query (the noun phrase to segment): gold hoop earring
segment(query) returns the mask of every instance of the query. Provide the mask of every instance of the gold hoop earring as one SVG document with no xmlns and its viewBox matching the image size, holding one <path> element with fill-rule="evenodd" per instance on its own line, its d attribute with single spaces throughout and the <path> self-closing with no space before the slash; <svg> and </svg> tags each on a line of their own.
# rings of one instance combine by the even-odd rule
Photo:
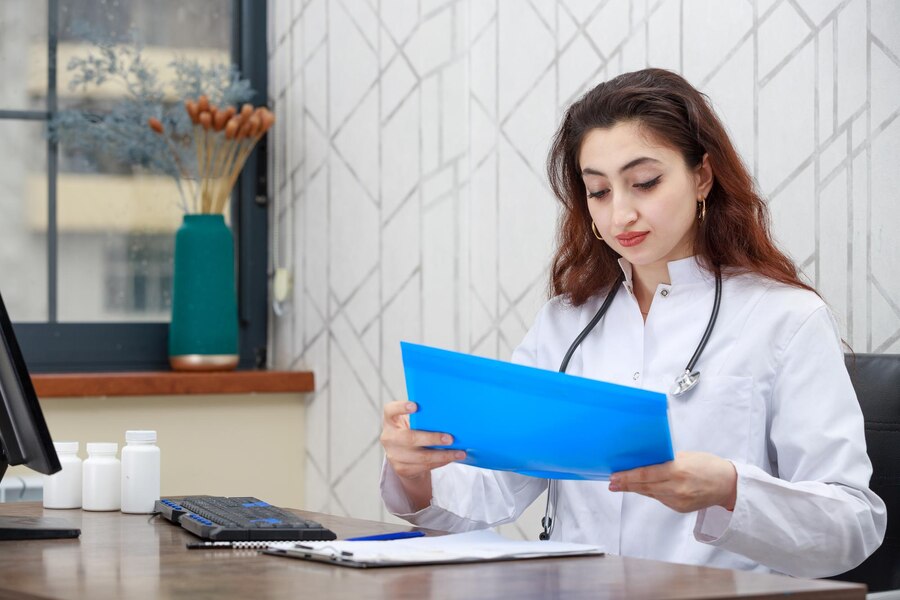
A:
<svg viewBox="0 0 900 600">
<path fill-rule="evenodd" d="M 705 218 L 706 210 L 705 197 L 701 197 L 698 201 L 698 213 L 699 211 L 698 218 L 699 222 L 703 222 Z"/>
<path fill-rule="evenodd" d="M 594 235 L 597 239 L 602 241 L 603 239 L 600 235 L 596 227 L 596 225 L 592 220 L 592 231 Z"/>
</svg>

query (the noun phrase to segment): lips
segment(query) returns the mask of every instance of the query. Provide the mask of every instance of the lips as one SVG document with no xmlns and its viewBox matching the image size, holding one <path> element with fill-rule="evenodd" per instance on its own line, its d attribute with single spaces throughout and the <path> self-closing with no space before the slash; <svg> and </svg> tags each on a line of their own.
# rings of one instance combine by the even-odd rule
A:
<svg viewBox="0 0 900 600">
<path fill-rule="evenodd" d="M 634 246 L 642 242 L 646 238 L 649 233 L 648 231 L 642 231 L 640 232 L 627 232 L 617 235 L 616 238 L 623 246 L 628 247 Z"/>
</svg>

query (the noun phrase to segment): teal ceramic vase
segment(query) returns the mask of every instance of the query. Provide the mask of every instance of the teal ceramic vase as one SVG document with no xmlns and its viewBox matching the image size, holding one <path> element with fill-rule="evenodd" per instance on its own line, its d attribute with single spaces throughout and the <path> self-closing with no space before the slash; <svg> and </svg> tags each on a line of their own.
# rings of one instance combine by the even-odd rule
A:
<svg viewBox="0 0 900 600">
<path fill-rule="evenodd" d="M 175 239 L 172 311 L 168 343 L 170 365 L 176 370 L 205 371 L 234 369 L 238 363 L 238 322 L 234 265 L 233 237 L 221 214 L 185 215 Z"/>
</svg>

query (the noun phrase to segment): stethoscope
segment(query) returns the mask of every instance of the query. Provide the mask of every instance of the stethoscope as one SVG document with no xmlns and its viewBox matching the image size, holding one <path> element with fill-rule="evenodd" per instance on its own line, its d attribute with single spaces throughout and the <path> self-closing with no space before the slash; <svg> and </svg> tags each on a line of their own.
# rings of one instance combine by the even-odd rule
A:
<svg viewBox="0 0 900 600">
<path fill-rule="evenodd" d="M 696 365 L 707 343 L 716 322 L 721 300 L 722 279 L 721 274 L 717 268 L 715 275 L 715 295 L 713 308 L 707 326 L 699 344 L 693 354 L 684 371 L 677 377 L 670 391 L 670 395 L 677 397 L 684 395 L 696 386 L 700 377 L 700 372 L 694 370 Z M 624 280 L 624 276 L 620 275 L 598 311 L 572 343 L 564 356 L 559 368 L 559 372 L 564 373 L 573 354 L 586 337 L 596 326 L 603 317 L 609 308 Z M 549 540 L 552 533 L 555 519 L 558 495 L 558 480 L 548 480 L 547 502 L 544 516 L 541 520 L 543 531 L 539 536 L 539 540 Z M 550 515 L 552 505 L 553 516 Z"/>
</svg>

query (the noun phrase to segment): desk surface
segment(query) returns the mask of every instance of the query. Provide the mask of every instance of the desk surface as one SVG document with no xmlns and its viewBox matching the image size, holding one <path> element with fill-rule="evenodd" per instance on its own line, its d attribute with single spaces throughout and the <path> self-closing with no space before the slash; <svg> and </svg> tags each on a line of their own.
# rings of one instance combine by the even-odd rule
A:
<svg viewBox="0 0 900 600">
<path fill-rule="evenodd" d="M 787 593 L 799 598 L 864 598 L 866 588 L 854 584 L 806 580 L 611 556 L 528 560 L 478 564 L 360 570 L 263 555 L 247 550 L 186 550 L 185 543 L 197 539 L 162 519 L 143 515 L 44 510 L 36 503 L 0 504 L 0 515 L 63 517 L 83 530 L 79 540 L 13 541 L 0 542 L 0 598 L 62 598 L 66 599 L 141 598 L 370 598 L 727 598 L 781 598 Z M 396 525 L 297 511 L 330 527 L 340 538 L 409 529 Z"/>
</svg>

